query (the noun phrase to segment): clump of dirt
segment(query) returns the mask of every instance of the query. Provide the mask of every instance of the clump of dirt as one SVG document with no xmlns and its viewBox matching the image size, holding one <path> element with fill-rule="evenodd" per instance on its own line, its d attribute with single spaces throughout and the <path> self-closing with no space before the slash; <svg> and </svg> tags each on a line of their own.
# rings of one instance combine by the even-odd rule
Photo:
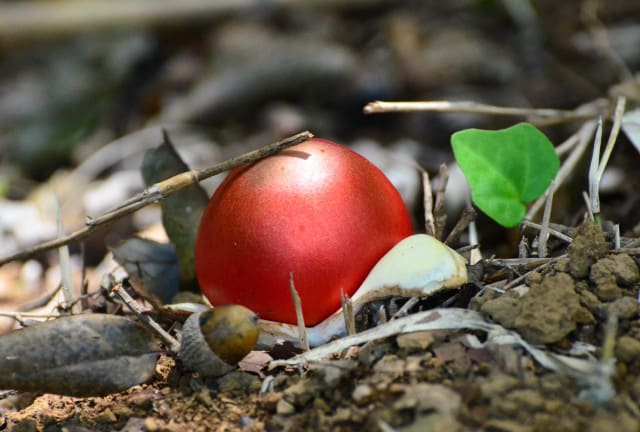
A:
<svg viewBox="0 0 640 432">
<path fill-rule="evenodd" d="M 594 292 L 601 301 L 605 302 L 619 299 L 624 296 L 632 295 L 631 289 L 640 279 L 640 273 L 635 262 L 629 255 L 622 254 L 602 258 L 592 265 L 589 274 L 589 279 L 595 286 Z"/>
<path fill-rule="evenodd" d="M 514 329 L 529 342 L 535 344 L 552 344 L 561 342 L 581 325 L 592 326 L 597 322 L 596 316 L 605 319 L 612 315 L 622 319 L 632 319 L 639 313 L 635 286 L 640 279 L 638 266 L 631 256 L 624 254 L 609 255 L 609 245 L 602 231 L 592 221 L 587 221 L 576 229 L 575 237 L 567 251 L 568 259 L 561 259 L 542 273 L 532 272 L 526 279 L 527 285 L 509 291 L 502 295 L 489 291 L 475 299 L 472 306 L 491 317 L 505 327 Z"/>
<path fill-rule="evenodd" d="M 605 257 L 608 253 L 610 248 L 608 243 L 602 231 L 598 228 L 594 222 L 587 220 L 577 228 L 574 238 L 567 250 L 569 273 L 574 277 L 579 279 L 588 277 L 591 266 L 598 260 Z"/>
<path fill-rule="evenodd" d="M 275 392 L 262 398 L 262 407 L 273 415 L 266 427 L 275 430 L 394 430 L 405 431 L 438 430 L 462 431 L 467 429 L 512 432 L 559 430 L 574 431 L 599 431 L 603 430 L 636 431 L 638 416 L 628 410 L 629 393 L 622 391 L 603 408 L 576 398 L 581 390 L 572 378 L 544 370 L 518 349 L 510 346 L 495 346 L 485 349 L 470 348 L 465 341 L 465 336 L 455 332 L 433 332 L 426 342 L 419 337 L 416 342 L 399 335 L 394 343 L 387 341 L 367 347 L 355 360 L 329 361 L 313 365 L 310 373 L 303 377 L 281 373 L 274 384 Z M 421 348 L 425 342 L 430 346 L 427 350 Z"/>
<path fill-rule="evenodd" d="M 542 276 L 539 282 L 532 283 L 527 292 L 523 296 L 515 295 L 503 296 L 489 300 L 482 305 L 480 310 L 507 328 L 513 328 L 528 341 L 534 344 L 550 344 L 559 342 L 576 329 L 578 324 L 594 324 L 595 319 L 591 312 L 580 303 L 580 296 L 576 292 L 573 279 L 566 273 L 556 273 Z"/>
</svg>

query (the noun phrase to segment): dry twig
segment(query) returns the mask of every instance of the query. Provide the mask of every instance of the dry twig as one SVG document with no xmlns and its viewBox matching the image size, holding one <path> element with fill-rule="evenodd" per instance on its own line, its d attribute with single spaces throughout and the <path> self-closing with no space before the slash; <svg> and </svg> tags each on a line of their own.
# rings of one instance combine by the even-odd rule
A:
<svg viewBox="0 0 640 432">
<path fill-rule="evenodd" d="M 81 2 L 42 2 L 38 1 L 0 2 L 0 38 L 41 37 L 116 27 L 162 25 L 173 25 L 177 23 L 196 20 L 208 20 L 233 13 L 239 13 L 259 9 L 280 8 L 312 3 L 322 6 L 337 7 L 352 7 L 360 4 L 367 5 L 371 0 L 354 0 L 347 2 L 340 0 L 315 0 L 301 3 L 297 0 L 272 0 L 266 5 L 260 0 L 184 0 L 177 2 L 170 0 L 133 0 L 110 2 L 95 0 L 86 0 Z"/>
<path fill-rule="evenodd" d="M 116 284 L 112 289 L 111 292 L 119 298 L 138 318 L 146 326 L 159 336 L 172 352 L 177 353 L 180 347 L 180 343 L 163 329 L 161 326 L 145 313 L 139 305 L 126 291 L 123 286 L 125 282 Z"/>
<path fill-rule="evenodd" d="M 485 104 L 468 101 L 434 101 L 400 102 L 375 101 L 366 105 L 363 110 L 365 114 L 371 114 L 393 112 L 405 112 L 424 111 L 447 112 L 515 116 L 528 118 L 531 122 L 540 125 L 547 125 L 588 120 L 596 116 L 605 114 L 599 101 L 579 107 L 575 110 L 537 109 L 506 107 Z"/>
<path fill-rule="evenodd" d="M 517 266 L 536 267 L 556 258 L 533 258 L 497 258 L 487 259 L 486 262 L 487 265 L 493 265 L 503 267 L 515 267 Z"/>
<path fill-rule="evenodd" d="M 589 190 L 586 196 L 588 197 L 587 204 L 591 218 L 595 221 L 597 216 L 597 223 L 600 227 L 599 212 L 600 214 L 599 185 L 598 176 L 603 129 L 603 123 L 602 118 L 599 118 L 594 140 L 592 151 L 592 155 L 589 168 L 588 177 L 588 186 Z"/>
<path fill-rule="evenodd" d="M 482 254 L 479 247 L 479 238 L 476 224 L 475 219 L 470 222 L 468 227 L 469 233 L 469 246 L 471 247 L 469 257 L 469 264 L 474 265 L 482 260 Z M 471 208 L 471 197 L 467 194 L 467 207 Z"/>
<path fill-rule="evenodd" d="M 67 245 L 63 245 L 58 250 L 60 263 L 61 281 L 61 287 L 66 303 L 65 308 L 71 309 L 75 301 L 75 296 L 73 292 L 73 288 L 70 253 Z M 62 237 L 64 232 L 61 208 L 60 203 L 56 199 L 56 219 L 58 236 Z"/>
<path fill-rule="evenodd" d="M 555 229 L 548 227 L 548 233 L 554 236 L 559 239 L 564 241 L 567 243 L 571 243 L 573 239 L 567 235 Z M 536 229 L 540 230 L 542 229 L 542 225 L 527 220 L 523 220 L 522 225 Z"/>
<path fill-rule="evenodd" d="M 424 169 L 421 168 L 422 175 L 423 197 L 424 214 L 425 222 L 425 230 L 426 234 L 430 235 L 435 237 L 436 235 L 433 211 L 433 199 L 431 187 L 431 183 L 428 172 Z"/>
<path fill-rule="evenodd" d="M 555 182 L 552 180 L 546 194 L 545 204 L 542 223 L 538 238 L 539 238 L 538 251 L 539 257 L 544 258 L 547 256 L 547 243 L 549 235 L 549 226 L 552 206 L 555 189 Z"/>
<path fill-rule="evenodd" d="M 613 120 L 613 125 L 602 156 L 600 155 L 600 151 L 602 136 L 602 122 L 600 119 L 594 143 L 592 158 L 588 176 L 589 182 L 590 214 L 592 212 L 594 220 L 601 227 L 600 212 L 600 203 L 599 192 L 601 180 L 618 137 L 625 108 L 627 98 L 619 97 L 617 102 Z"/>
<path fill-rule="evenodd" d="M 345 326 L 347 330 L 348 335 L 352 335 L 356 333 L 355 320 L 353 312 L 353 304 L 349 296 L 345 294 L 343 289 L 341 289 L 341 301 L 342 311 L 345 322 Z"/>
<path fill-rule="evenodd" d="M 476 210 L 472 207 L 466 207 L 462 212 L 460 217 L 453 228 L 451 230 L 444 242 L 446 245 L 450 246 L 457 241 L 462 234 L 470 225 L 476 219 L 477 215 Z"/>
<path fill-rule="evenodd" d="M 562 255 L 558 257 L 555 257 L 531 270 L 528 271 L 506 284 L 503 288 L 505 290 L 509 289 L 515 286 L 524 280 L 528 275 L 534 271 L 539 271 L 566 257 L 566 255 Z"/>
<path fill-rule="evenodd" d="M 296 315 L 298 331 L 298 334 L 300 346 L 303 350 L 308 351 L 310 348 L 303 313 L 300 297 L 295 287 L 294 282 L 293 273 L 290 273 L 289 283 L 290 287 L 290 291 Z"/>
<path fill-rule="evenodd" d="M 314 135 L 307 131 L 289 137 L 261 148 L 224 161 L 204 170 L 193 170 L 181 173 L 151 186 L 116 208 L 112 209 L 97 217 L 88 220 L 86 226 L 66 236 L 48 241 L 14 254 L 0 258 L 0 266 L 12 261 L 27 259 L 36 254 L 54 249 L 88 237 L 92 233 L 101 226 L 109 224 L 150 204 L 158 202 L 181 190 L 205 179 L 248 163 L 254 162 L 309 139 Z"/>
<path fill-rule="evenodd" d="M 617 100 L 616 106 L 613 118 L 613 125 L 603 154 L 599 165 L 598 174 L 599 181 L 601 179 L 607 166 L 611 154 L 615 145 L 621 126 L 623 117 L 625 112 L 626 102 L 626 97 L 619 97 Z"/>
<path fill-rule="evenodd" d="M 487 259 L 485 264 L 507 268 L 504 270 L 500 270 L 488 275 L 484 278 L 484 283 L 491 284 L 509 278 L 513 273 L 512 267 L 520 267 L 525 273 L 510 282 L 504 289 L 511 287 L 523 280 L 530 271 L 543 268 L 567 256 L 568 255 L 564 254 L 559 256 L 551 258 L 524 258 L 502 259 Z M 496 289 L 490 285 L 486 285 L 487 288 Z"/>
<path fill-rule="evenodd" d="M 441 164 L 439 169 L 437 186 L 433 211 L 435 227 L 435 232 L 434 236 L 441 241 L 446 225 L 447 216 L 445 206 L 445 192 L 449 177 L 446 165 L 445 164 Z"/>
<path fill-rule="evenodd" d="M 0 311 L 0 317 L 5 317 L 13 319 L 20 323 L 21 325 L 25 326 L 25 319 L 51 319 L 60 318 L 66 316 L 58 313 L 37 313 L 14 311 Z"/>
</svg>

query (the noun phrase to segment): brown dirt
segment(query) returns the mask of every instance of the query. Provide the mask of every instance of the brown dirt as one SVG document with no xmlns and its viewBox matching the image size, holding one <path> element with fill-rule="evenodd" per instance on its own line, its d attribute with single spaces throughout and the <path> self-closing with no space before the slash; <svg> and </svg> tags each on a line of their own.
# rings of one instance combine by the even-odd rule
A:
<svg viewBox="0 0 640 432">
<path fill-rule="evenodd" d="M 578 228 L 567 258 L 542 271 L 529 273 L 525 288 L 513 289 L 501 295 L 488 289 L 471 304 L 505 327 L 517 330 L 528 342 L 559 350 L 578 340 L 602 347 L 603 341 L 602 323 L 614 313 L 618 318 L 618 332 L 615 343 L 616 370 L 614 378 L 617 392 L 612 400 L 601 406 L 579 399 L 581 389 L 573 379 L 544 369 L 519 349 L 507 346 L 476 349 L 468 347 L 459 332 L 442 331 L 402 335 L 349 351 L 344 358 L 313 364 L 302 376 L 295 370 L 264 371 L 273 378 L 271 391 L 260 395 L 261 379 L 254 373 L 238 371 L 218 379 L 203 381 L 182 370 L 170 357 L 161 357 L 154 382 L 117 394 L 99 398 L 74 398 L 42 394 L 20 410 L 3 414 L 1 425 L 6 429 L 15 431 L 58 430 L 81 427 L 91 430 L 149 431 L 264 430 L 385 430 L 389 428 L 407 431 L 429 430 L 552 431 L 637 431 L 640 414 L 636 404 L 640 397 L 640 322 L 637 303 L 639 272 L 635 260 L 629 255 L 608 253 L 602 233 L 589 222 Z"/>
</svg>

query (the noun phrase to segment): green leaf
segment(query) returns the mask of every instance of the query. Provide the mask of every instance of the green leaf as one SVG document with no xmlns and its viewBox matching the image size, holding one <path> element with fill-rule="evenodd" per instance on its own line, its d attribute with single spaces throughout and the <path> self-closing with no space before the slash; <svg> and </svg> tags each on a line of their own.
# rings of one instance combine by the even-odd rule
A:
<svg viewBox="0 0 640 432">
<path fill-rule="evenodd" d="M 474 204 L 490 217 L 503 226 L 510 227 L 518 225 L 523 219 L 526 209 L 525 204 L 541 196 L 547 189 L 557 173 L 560 162 L 552 144 L 544 134 L 532 125 L 525 123 L 521 123 L 509 128 L 494 131 L 475 129 L 468 129 L 454 133 L 451 138 L 454 155 L 469 183 Z"/>
</svg>

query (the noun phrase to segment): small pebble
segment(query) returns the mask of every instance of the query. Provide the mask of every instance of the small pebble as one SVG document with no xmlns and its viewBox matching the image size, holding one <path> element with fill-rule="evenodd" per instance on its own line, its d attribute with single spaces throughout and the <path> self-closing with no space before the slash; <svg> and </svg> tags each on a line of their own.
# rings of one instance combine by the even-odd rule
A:
<svg viewBox="0 0 640 432">
<path fill-rule="evenodd" d="M 354 390 L 352 394 L 352 398 L 357 405 L 363 405 L 371 401 L 374 392 L 373 388 L 369 385 L 365 384 L 359 384 Z"/>
</svg>

